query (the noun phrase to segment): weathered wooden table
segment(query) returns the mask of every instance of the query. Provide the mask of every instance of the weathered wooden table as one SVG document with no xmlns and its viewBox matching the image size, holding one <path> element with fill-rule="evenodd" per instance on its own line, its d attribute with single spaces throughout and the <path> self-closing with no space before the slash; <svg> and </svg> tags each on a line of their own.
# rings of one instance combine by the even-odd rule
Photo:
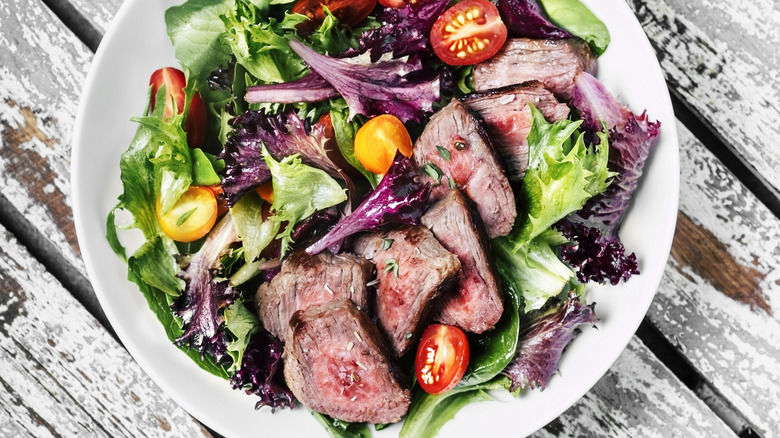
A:
<svg viewBox="0 0 780 438">
<path fill-rule="evenodd" d="M 629 0 L 630 4 L 653 44 L 668 82 L 678 120 L 682 180 L 677 229 L 670 259 L 656 297 L 639 331 L 611 369 L 583 399 L 539 432 L 536 436 L 701 436 L 780 437 L 780 270 L 780 67 L 780 3 L 767 0 L 739 2 L 692 0 Z M 77 244 L 72 217 L 69 160 L 77 104 L 91 58 L 122 0 L 4 0 L 0 5 L 0 333 L 0 437 L 36 436 L 212 436 L 154 385 L 116 339 L 91 290 Z"/>
</svg>

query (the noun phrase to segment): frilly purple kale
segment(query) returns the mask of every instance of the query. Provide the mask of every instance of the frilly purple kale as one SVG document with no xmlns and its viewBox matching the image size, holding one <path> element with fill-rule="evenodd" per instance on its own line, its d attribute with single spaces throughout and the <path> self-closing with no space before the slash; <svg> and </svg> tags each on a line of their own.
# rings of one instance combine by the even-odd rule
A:
<svg viewBox="0 0 780 438">
<path fill-rule="evenodd" d="M 237 292 L 228 285 L 227 279 L 215 279 L 216 266 L 223 251 L 239 239 L 236 228 L 227 214 L 214 228 L 199 251 L 192 256 L 188 264 L 184 266 L 181 275 L 186 284 L 185 291 L 170 304 L 174 314 L 181 319 L 183 334 L 175 340 L 177 345 L 197 350 L 203 356 L 209 354 L 219 365 L 230 359 L 227 353 L 227 345 L 230 340 L 224 325 L 224 316 L 219 312 L 237 300 Z"/>
<path fill-rule="evenodd" d="M 447 8 L 450 0 L 421 0 L 406 5 L 401 8 L 384 8 L 378 13 L 376 18 L 380 26 L 364 32 L 359 41 L 359 53 L 370 52 L 372 62 L 378 61 L 381 56 L 391 52 L 394 59 L 410 55 L 419 55 L 426 56 L 431 54 L 432 50 L 430 46 L 429 33 L 435 21 Z"/>
<path fill-rule="evenodd" d="M 262 331 L 253 335 L 243 356 L 241 367 L 230 378 L 230 384 L 233 389 L 243 390 L 245 393 L 257 395 L 260 399 L 254 408 L 258 409 L 264 406 L 269 406 L 274 410 L 279 407 L 286 407 L 293 408 L 293 396 L 284 382 L 282 374 L 282 359 L 283 343 Z"/>
<path fill-rule="evenodd" d="M 507 28 L 510 37 L 515 37 L 541 39 L 559 39 L 572 38 L 571 34 L 550 22 L 538 1 L 539 0 L 499 0 L 498 5 L 498 9 L 502 19 Z"/>
<path fill-rule="evenodd" d="M 404 122 L 423 120 L 426 114 L 433 112 L 433 104 L 440 100 L 440 82 L 438 74 L 432 75 L 423 74 L 424 69 L 421 61 L 417 56 L 405 61 L 398 59 L 368 63 L 362 62 L 359 58 L 335 58 L 320 54 L 296 40 L 292 40 L 289 45 L 312 69 L 330 83 L 345 99 L 349 107 L 351 117 L 357 114 L 372 116 L 391 113 Z"/>
<path fill-rule="evenodd" d="M 225 167 L 222 172 L 222 186 L 228 205 L 232 207 L 244 194 L 271 180 L 271 173 L 261 154 L 262 145 L 265 144 L 269 152 L 276 160 L 298 153 L 304 163 L 322 169 L 333 177 L 343 179 L 351 189 L 353 181 L 328 157 L 325 145 L 327 140 L 323 125 L 315 124 L 308 129 L 302 120 L 293 112 L 276 115 L 268 115 L 264 113 L 250 110 L 233 119 L 233 133 L 226 143 L 225 148 L 219 157 L 225 159 Z"/>
<path fill-rule="evenodd" d="M 307 254 L 313 255 L 339 244 L 344 239 L 356 233 L 366 231 L 377 231 L 389 224 L 401 224 L 410 225 L 417 224 L 425 208 L 431 192 L 430 184 L 420 182 L 411 160 L 397 152 L 392 165 L 377 187 L 352 213 L 341 220 L 324 236 L 306 249 Z"/>
<path fill-rule="evenodd" d="M 621 280 L 626 281 L 633 275 L 639 274 L 636 257 L 634 253 L 626 255 L 624 246 L 616 239 L 610 240 L 604 239 L 598 229 L 586 226 L 585 224 L 563 220 L 554 226 L 573 243 L 561 245 L 559 257 L 576 271 L 578 280 L 583 283 L 594 281 L 602 284 L 608 281 L 613 285 L 617 285 Z"/>
<path fill-rule="evenodd" d="M 539 387 L 543 390 L 551 377 L 556 371 L 564 348 L 572 339 L 578 326 L 582 324 L 594 324 L 599 321 L 594 312 L 594 304 L 588 305 L 582 304 L 576 295 L 570 294 L 568 300 L 555 309 L 540 314 L 526 327 L 521 329 L 519 336 L 518 350 L 514 358 L 502 372 L 512 380 L 510 391 L 528 387 L 532 389 Z"/>
<path fill-rule="evenodd" d="M 612 183 L 603 193 L 590 199 L 579 213 L 570 219 L 574 221 L 582 222 L 589 226 L 599 229 L 607 240 L 617 239 L 617 233 L 624 215 L 630 204 L 632 196 L 638 185 L 647 158 L 660 132 L 660 122 L 650 122 L 645 111 L 639 115 L 634 114 L 613 97 L 597 79 L 591 75 L 583 72 L 576 77 L 572 103 L 580 112 L 586 129 L 593 131 L 601 131 L 605 125 L 609 133 L 610 151 L 608 168 L 617 173 Z"/>
<path fill-rule="evenodd" d="M 610 148 L 608 168 L 617 174 L 604 192 L 588 200 L 583 208 L 555 225 L 574 244 L 562 247 L 561 258 L 577 270 L 578 279 L 583 282 L 594 281 L 601 283 L 608 281 L 614 285 L 640 273 L 634 253 L 628 255 L 618 237 L 618 231 L 641 177 L 646 160 L 659 134 L 660 122 L 649 122 L 646 112 L 636 115 L 614 98 L 596 78 L 587 73 L 580 73 L 575 80 L 572 103 L 580 112 L 588 137 L 594 140 L 598 138 L 594 133 L 607 129 Z"/>
</svg>

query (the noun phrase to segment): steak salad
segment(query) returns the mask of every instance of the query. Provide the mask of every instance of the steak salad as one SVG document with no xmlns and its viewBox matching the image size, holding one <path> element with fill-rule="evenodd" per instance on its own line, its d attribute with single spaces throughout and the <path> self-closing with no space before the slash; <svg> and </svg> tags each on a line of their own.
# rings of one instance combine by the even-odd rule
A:
<svg viewBox="0 0 780 438">
<path fill-rule="evenodd" d="M 489 398 L 485 390 L 502 389 L 515 393 L 545 387 L 578 326 L 597 323 L 594 303 L 586 304 L 583 292 L 589 282 L 616 284 L 640 273 L 635 255 L 625 250 L 617 234 L 661 125 L 625 107 L 596 79 L 597 59 L 610 43 L 605 25 L 577 0 L 378 0 L 189 0 L 166 11 L 164 21 L 181 68 L 163 67 L 151 74 L 147 108 L 135 119 L 138 129 L 120 163 L 123 192 L 108 217 L 107 238 L 174 344 L 201 367 L 273 410 L 304 404 L 334 436 L 370 435 L 369 424 L 379 429 L 402 420 L 401 437 L 431 436 L 465 404 Z M 119 238 L 115 214 L 126 210 L 146 241 L 129 255 Z"/>
</svg>

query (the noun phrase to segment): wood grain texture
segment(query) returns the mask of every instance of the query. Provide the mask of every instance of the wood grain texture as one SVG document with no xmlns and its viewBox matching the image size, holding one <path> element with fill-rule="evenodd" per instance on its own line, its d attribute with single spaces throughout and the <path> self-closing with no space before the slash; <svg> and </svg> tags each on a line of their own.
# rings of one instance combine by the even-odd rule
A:
<svg viewBox="0 0 780 438">
<path fill-rule="evenodd" d="M 669 85 L 691 106 L 706 118 L 706 122 L 776 189 L 780 190 L 780 148 L 776 148 L 774 139 L 780 136 L 780 43 L 780 3 L 770 0 L 743 2 L 696 0 L 629 0 L 628 4 L 632 7 L 654 47 Z"/>
<path fill-rule="evenodd" d="M 78 248 L 70 203 L 70 144 L 80 91 L 93 56 L 40 1 L 13 1 L 0 3 L 0 124 L 0 192 L 19 213 L 30 221 L 35 229 L 72 265 L 81 272 L 85 272 Z"/>
<path fill-rule="evenodd" d="M 670 437 L 735 437 L 734 433 L 666 368 L 635 336 L 608 372 L 582 399 L 542 430 L 534 434 L 534 438 L 571 437 L 583 436 L 616 438 L 651 437 L 665 438 Z"/>
<path fill-rule="evenodd" d="M 29 255 L 4 228 L 0 228 L 0 319 L 0 437 L 55 437 L 78 436 L 103 437 L 210 437 L 205 430 L 154 385 L 127 353 L 68 292 Z"/>
<path fill-rule="evenodd" d="M 649 319 L 722 396 L 738 409 L 764 438 L 780 436 L 780 325 L 778 319 L 780 296 L 780 220 L 770 212 L 716 159 L 682 125 L 678 125 L 681 148 L 681 187 L 678 229 L 673 245 L 672 254 L 658 293 L 649 311 Z"/>
</svg>

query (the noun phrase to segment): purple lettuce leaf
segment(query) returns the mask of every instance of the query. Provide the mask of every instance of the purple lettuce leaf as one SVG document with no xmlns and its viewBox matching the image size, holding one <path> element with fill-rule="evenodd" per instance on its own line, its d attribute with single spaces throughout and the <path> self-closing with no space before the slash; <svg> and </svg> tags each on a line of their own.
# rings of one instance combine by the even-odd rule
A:
<svg viewBox="0 0 780 438">
<path fill-rule="evenodd" d="M 377 231 L 390 224 L 400 224 L 411 225 L 418 224 L 431 192 L 430 183 L 421 183 L 410 159 L 397 152 L 392 165 L 377 187 L 351 214 L 342 219 L 324 236 L 306 249 L 307 254 L 313 255 L 339 244 L 346 238 L 356 233 L 366 231 Z"/>
<path fill-rule="evenodd" d="M 510 37 L 542 39 L 559 39 L 572 38 L 571 34 L 551 22 L 547 17 L 541 6 L 537 0 L 499 0 L 498 5 L 498 9 L 503 22 L 506 26 Z"/>
<path fill-rule="evenodd" d="M 302 102 L 317 102 L 329 99 L 338 96 L 338 92 L 321 76 L 315 72 L 311 73 L 298 80 L 286 83 L 258 85 L 247 87 L 247 91 L 245 97 L 246 102 L 251 103 L 277 103 L 290 104 Z"/>
<path fill-rule="evenodd" d="M 274 410 L 281 407 L 293 408 L 293 396 L 284 382 L 282 371 L 282 361 L 283 343 L 262 331 L 254 334 L 250 340 L 242 358 L 241 367 L 230 378 L 231 388 L 242 390 L 246 393 L 257 395 L 260 399 L 255 406 L 255 410 L 268 405 Z"/>
<path fill-rule="evenodd" d="M 611 185 L 601 194 L 591 198 L 581 210 L 569 219 L 599 229 L 602 233 L 604 239 L 611 240 L 617 239 L 617 234 L 624 215 L 630 204 L 632 196 L 637 187 L 647 158 L 660 132 L 660 122 L 650 122 L 646 113 L 636 115 L 614 98 L 596 78 L 589 74 L 582 72 L 575 80 L 572 103 L 580 112 L 586 129 L 593 131 L 601 131 L 605 125 L 609 133 L 610 151 L 608 168 L 618 173 Z"/>
<path fill-rule="evenodd" d="M 219 365 L 231 359 L 227 352 L 227 346 L 230 341 L 229 336 L 225 329 L 225 320 L 221 311 L 236 300 L 239 293 L 229 286 L 227 279 L 217 278 L 216 274 L 218 262 L 223 251 L 239 239 L 236 228 L 227 214 L 210 233 L 200 250 L 191 257 L 188 263 L 183 267 L 180 275 L 186 284 L 184 292 L 172 302 L 171 307 L 174 314 L 181 319 L 183 334 L 175 340 L 176 345 L 198 350 L 202 356 L 211 355 Z"/>
<path fill-rule="evenodd" d="M 562 234 L 573 243 L 560 246 L 560 258 L 576 271 L 578 280 L 583 283 L 596 282 L 603 284 L 608 281 L 613 285 L 617 285 L 621 280 L 626 281 L 633 275 L 639 275 L 637 260 L 634 253 L 626 255 L 624 246 L 616 239 L 604 239 L 598 229 L 590 227 L 582 223 L 575 223 L 565 219 L 554 225 Z"/>
<path fill-rule="evenodd" d="M 331 84 L 345 98 L 350 110 L 350 117 L 359 114 L 370 116 L 385 114 L 393 114 L 404 122 L 423 120 L 426 114 L 433 111 L 433 104 L 440 100 L 440 86 L 439 75 L 425 74 L 421 60 L 417 56 L 405 61 L 398 59 L 369 63 L 361 62 L 360 57 L 344 59 L 331 57 L 320 54 L 296 40 L 292 40 L 289 45 L 311 68 Z"/>
<path fill-rule="evenodd" d="M 502 372 L 512 380 L 510 391 L 525 388 L 539 388 L 544 389 L 552 375 L 556 372 L 563 350 L 573 338 L 577 327 L 582 324 L 594 324 L 599 321 L 594 312 L 595 304 L 587 305 L 582 304 L 576 294 L 571 293 L 566 301 L 557 308 L 539 313 L 533 318 L 527 327 L 520 329 L 518 349 L 514 358 Z"/>
<path fill-rule="evenodd" d="M 353 181 L 329 158 L 325 146 L 327 139 L 323 125 L 319 124 L 312 125 L 308 130 L 306 124 L 293 112 L 276 115 L 268 115 L 264 113 L 250 110 L 233 119 L 233 132 L 219 158 L 225 159 L 225 167 L 222 171 L 222 186 L 228 205 L 232 206 L 246 193 L 271 180 L 271 173 L 262 157 L 261 150 L 264 143 L 273 157 L 278 160 L 297 153 L 305 164 L 322 169 L 334 178 L 340 178 L 346 182 L 350 194 L 354 192 Z"/>
<path fill-rule="evenodd" d="M 435 21 L 447 8 L 450 0 L 421 0 L 407 4 L 401 8 L 384 8 L 377 14 L 376 18 L 380 25 L 363 33 L 359 42 L 359 53 L 370 52 L 372 62 L 378 61 L 383 54 L 392 53 L 393 59 L 411 55 L 419 55 L 426 57 L 432 54 L 429 37 L 430 31 Z"/>
</svg>

